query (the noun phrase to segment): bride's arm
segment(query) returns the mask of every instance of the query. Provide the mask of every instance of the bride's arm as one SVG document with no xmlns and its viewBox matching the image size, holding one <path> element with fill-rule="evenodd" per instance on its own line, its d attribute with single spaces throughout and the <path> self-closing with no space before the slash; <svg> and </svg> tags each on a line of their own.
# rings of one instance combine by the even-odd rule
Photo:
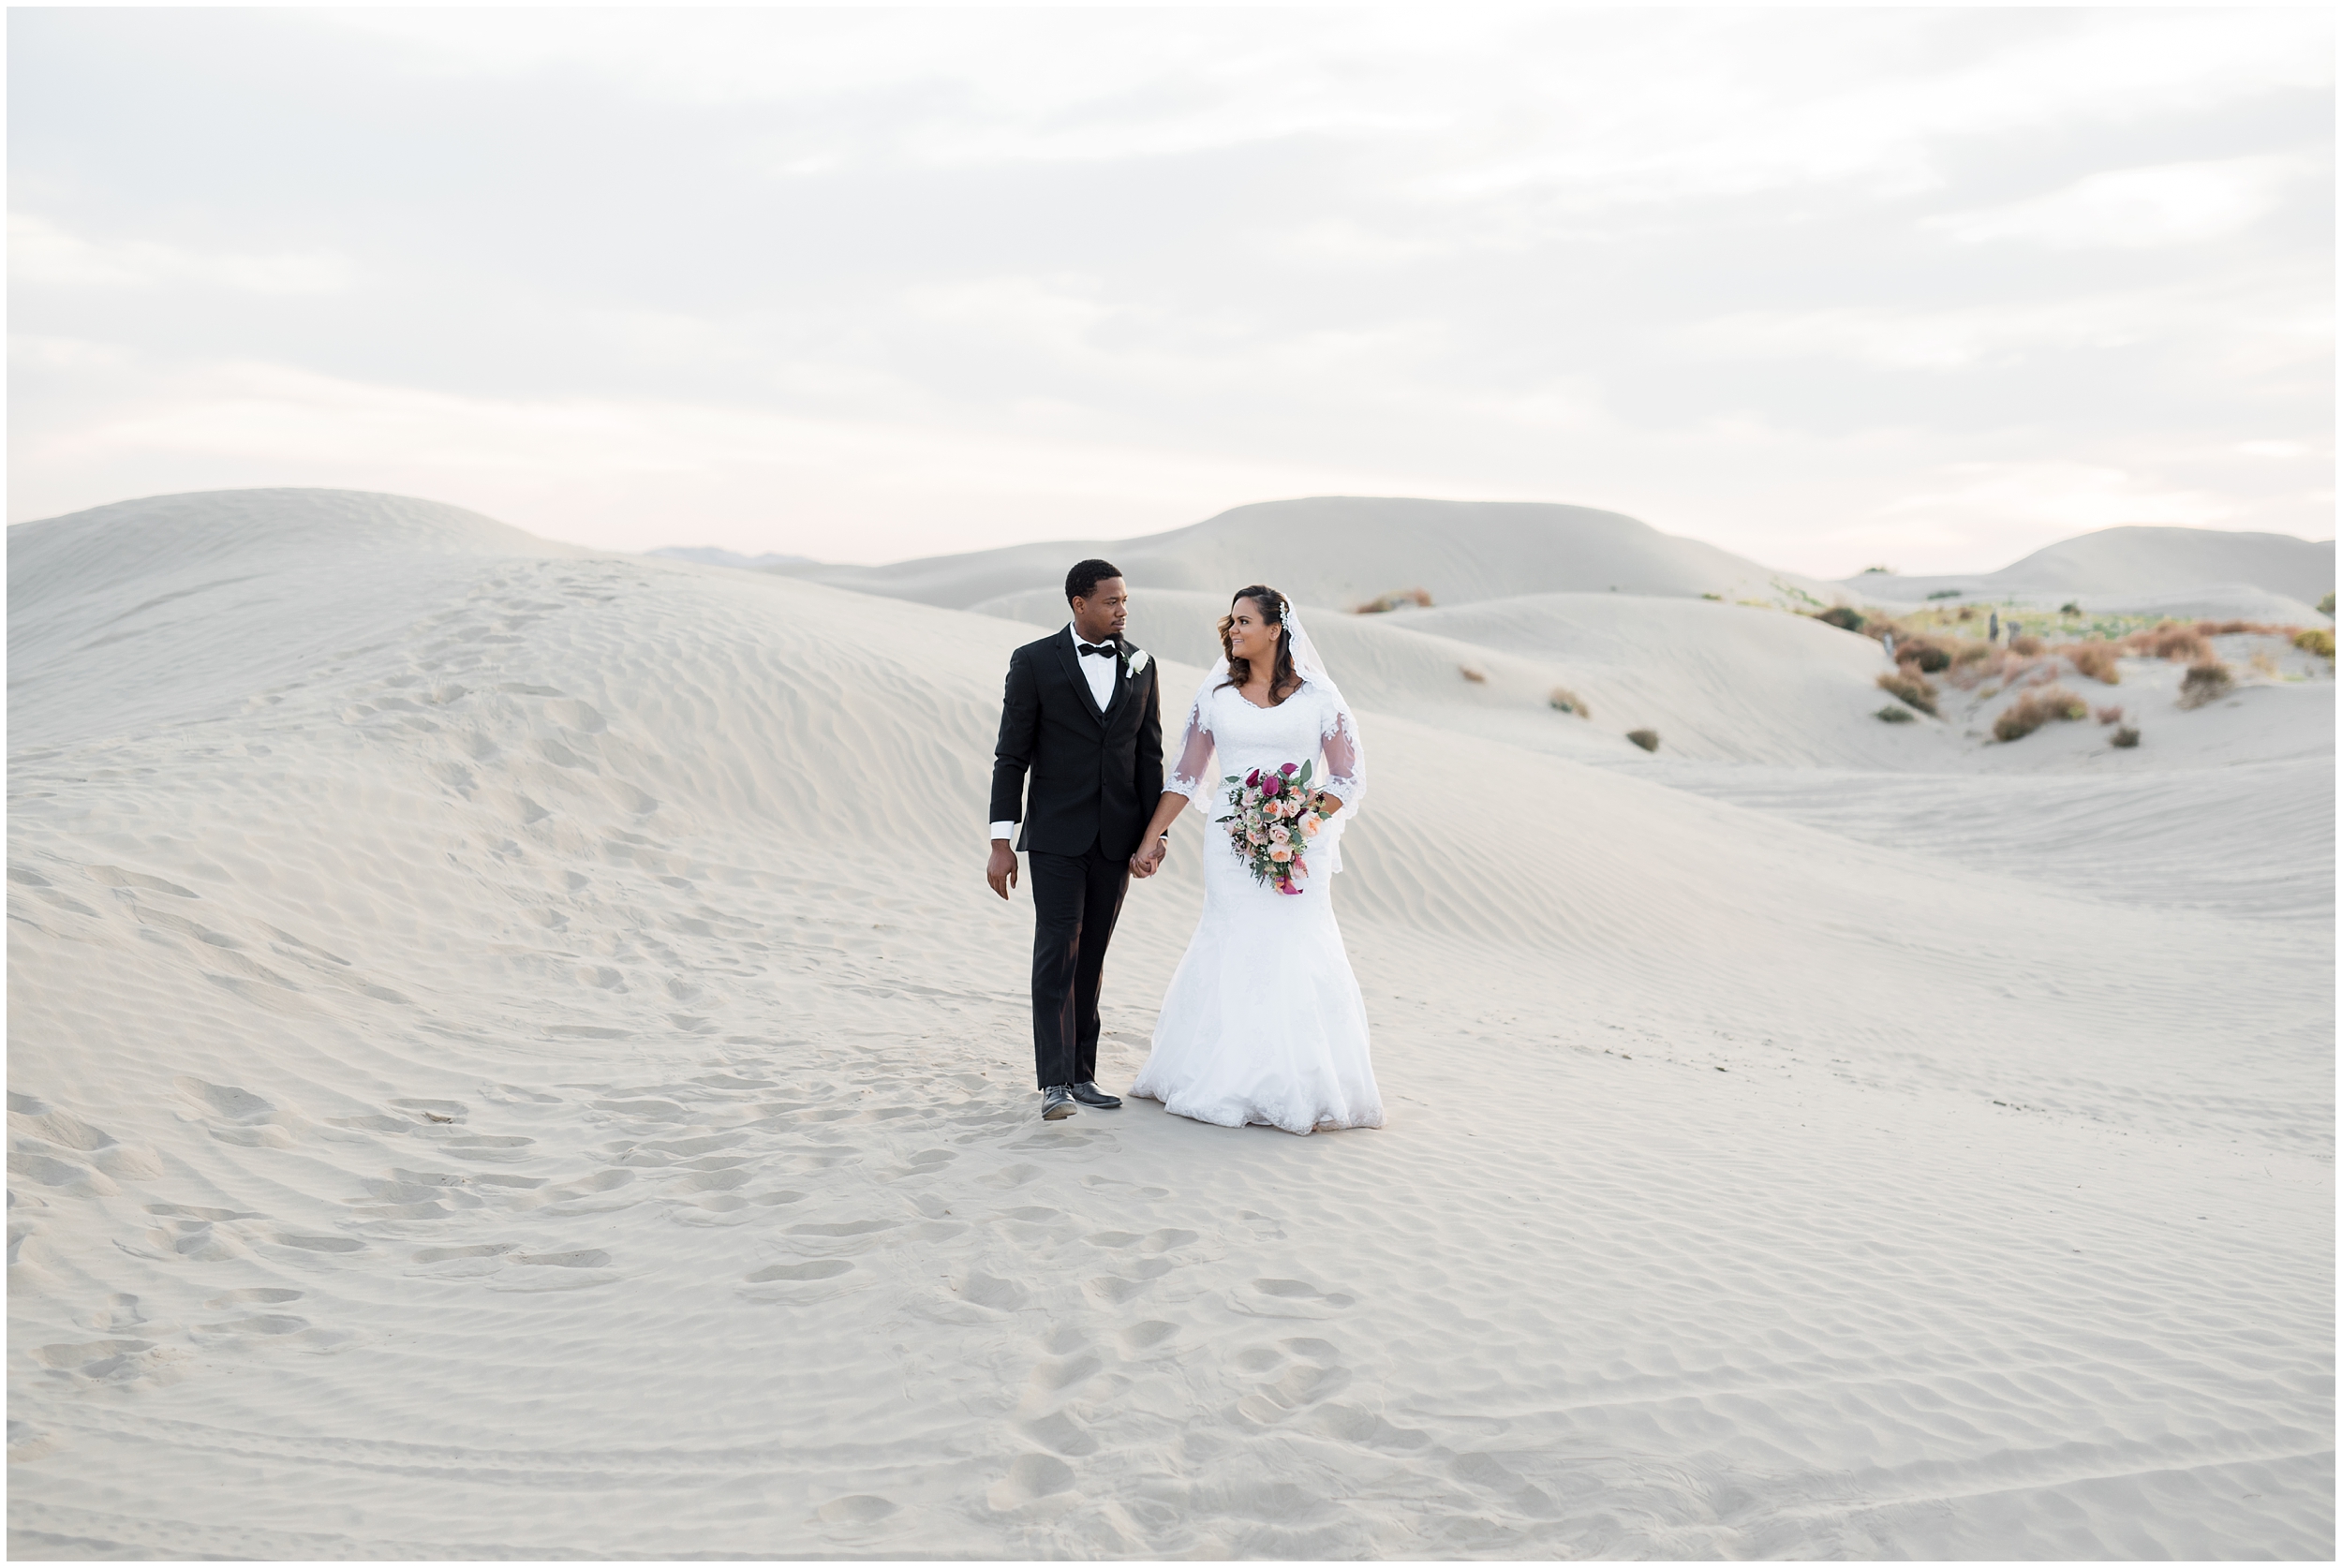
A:
<svg viewBox="0 0 2342 1568">
<path fill-rule="evenodd" d="M 1142 878 L 1154 874 L 1167 851 L 1167 829 L 1189 803 L 1187 795 L 1177 791 L 1165 791 L 1161 798 L 1139 851 L 1133 858 L 1132 868 L 1134 874 Z"/>
<path fill-rule="evenodd" d="M 1345 709 L 1336 709 L 1322 743 L 1327 770 L 1312 804 L 1321 816 L 1331 818 L 1356 797 L 1362 785 L 1360 749 L 1350 715 Z"/>
<path fill-rule="evenodd" d="M 1138 851 L 1131 859 L 1132 873 L 1142 878 L 1154 874 L 1167 851 L 1166 830 L 1193 799 L 1208 791 L 1211 764 L 1217 747 L 1206 716 L 1208 684 L 1193 704 L 1179 751 Z"/>
</svg>

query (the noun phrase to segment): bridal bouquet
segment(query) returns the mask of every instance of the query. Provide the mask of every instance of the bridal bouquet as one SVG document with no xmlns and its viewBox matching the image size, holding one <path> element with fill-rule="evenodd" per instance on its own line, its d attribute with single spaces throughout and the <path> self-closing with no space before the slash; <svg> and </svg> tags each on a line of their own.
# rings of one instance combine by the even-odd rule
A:
<svg viewBox="0 0 2342 1568">
<path fill-rule="evenodd" d="M 1225 777 L 1230 814 L 1214 820 L 1226 825 L 1236 850 L 1256 880 L 1283 895 L 1297 895 L 1305 891 L 1299 882 L 1308 876 L 1305 851 L 1326 815 L 1315 808 L 1311 785 L 1313 763 L 1287 763 L 1275 770 L 1254 770 L 1242 777 Z"/>
</svg>

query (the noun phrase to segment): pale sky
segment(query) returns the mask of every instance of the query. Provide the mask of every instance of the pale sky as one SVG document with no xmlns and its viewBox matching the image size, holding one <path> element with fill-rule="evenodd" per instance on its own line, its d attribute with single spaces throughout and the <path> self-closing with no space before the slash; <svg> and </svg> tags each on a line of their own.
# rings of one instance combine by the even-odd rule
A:
<svg viewBox="0 0 2342 1568">
<path fill-rule="evenodd" d="M 467 506 L 540 534 L 611 549 L 696 543 L 867 562 L 1034 540 L 1153 533 L 1250 501 L 1324 493 L 1542 500 L 1608 507 L 1795 571 L 1988 570 L 2071 533 L 2134 522 L 2333 535 L 2335 34 L 2328 10 L 1676 11 L 1441 9 L 411 11 L 12 10 L 9 14 L 9 520 L 191 488 L 315 484 L 396 492 Z"/>
</svg>

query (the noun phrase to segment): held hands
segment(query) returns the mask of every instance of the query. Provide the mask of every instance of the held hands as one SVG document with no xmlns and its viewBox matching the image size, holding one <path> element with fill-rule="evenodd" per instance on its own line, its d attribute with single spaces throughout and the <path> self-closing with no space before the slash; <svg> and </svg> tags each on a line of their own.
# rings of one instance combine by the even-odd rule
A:
<svg viewBox="0 0 2342 1568">
<path fill-rule="evenodd" d="M 1009 890 L 1017 883 L 1018 868 L 1015 853 L 1006 840 L 993 840 L 986 873 L 986 880 L 993 892 L 1006 901 L 1009 897 Z"/>
<path fill-rule="evenodd" d="M 1132 857 L 1130 865 L 1133 876 L 1143 879 L 1149 877 L 1159 869 L 1167 853 L 1168 846 L 1166 839 L 1157 837 Z"/>
</svg>

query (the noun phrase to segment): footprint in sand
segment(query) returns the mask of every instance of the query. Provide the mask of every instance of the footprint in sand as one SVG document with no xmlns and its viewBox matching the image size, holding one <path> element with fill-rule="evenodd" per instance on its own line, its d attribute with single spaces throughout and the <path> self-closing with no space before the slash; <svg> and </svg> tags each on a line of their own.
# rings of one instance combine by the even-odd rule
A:
<svg viewBox="0 0 2342 1568">
<path fill-rule="evenodd" d="M 1014 1458 L 1005 1475 L 987 1491 L 987 1501 L 996 1511 L 1011 1511 L 1073 1490 L 1076 1481 L 1073 1469 L 1062 1460 L 1048 1454 L 1027 1453 Z"/>
<path fill-rule="evenodd" d="M 837 1499 L 822 1505 L 814 1513 L 821 1522 L 833 1525 L 866 1526 L 884 1520 L 899 1511 L 897 1505 L 886 1499 L 869 1494 L 856 1494 Z"/>
<path fill-rule="evenodd" d="M 1032 1441 L 1052 1453 L 1070 1457 L 1085 1457 L 1098 1451 L 1100 1444 L 1087 1430 L 1062 1412 L 1054 1412 L 1019 1423 L 1020 1429 Z"/>
<path fill-rule="evenodd" d="M 1158 1320 L 1147 1320 L 1122 1329 L 1119 1337 L 1125 1349 L 1134 1353 L 1150 1350 L 1176 1337 L 1179 1331 L 1177 1324 Z"/>
<path fill-rule="evenodd" d="M 1344 1293 L 1326 1294 L 1304 1281 L 1274 1279 L 1255 1280 L 1231 1293 L 1229 1304 L 1235 1310 L 1253 1316 L 1306 1319 L 1327 1319 L 1355 1304 L 1355 1297 Z"/>
</svg>

